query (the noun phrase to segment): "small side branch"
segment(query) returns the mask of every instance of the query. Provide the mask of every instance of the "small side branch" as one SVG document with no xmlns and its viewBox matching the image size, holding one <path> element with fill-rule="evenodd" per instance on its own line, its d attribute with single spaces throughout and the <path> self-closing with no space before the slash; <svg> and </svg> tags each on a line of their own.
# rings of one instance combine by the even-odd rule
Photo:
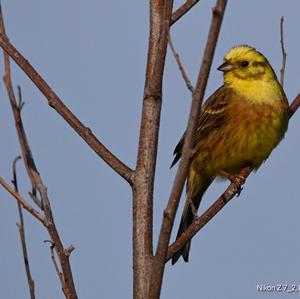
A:
<svg viewBox="0 0 300 299">
<path fill-rule="evenodd" d="M 65 291 L 65 285 L 63 275 L 56 260 L 55 253 L 55 249 L 54 251 L 55 246 L 54 242 L 53 242 L 50 240 L 45 240 L 44 243 L 50 242 L 50 253 L 51 259 L 53 263 L 54 267 L 58 277 L 61 283 L 62 289 L 67 299 L 67 293 Z"/>
<path fill-rule="evenodd" d="M 284 43 L 284 18 L 282 15 L 280 22 L 280 40 L 282 56 L 282 63 L 280 71 L 280 82 L 283 88 L 284 84 L 284 80 L 286 64 L 286 58 L 287 56 Z"/>
<path fill-rule="evenodd" d="M 174 243 L 170 245 L 168 251 L 167 255 L 166 262 L 170 260 L 174 254 L 184 246 L 202 227 L 206 224 L 241 190 L 242 183 L 239 184 L 231 183 L 221 196 L 204 212 L 201 216 L 196 218 L 194 222 L 188 227 Z M 250 167 L 246 167 L 241 171 L 240 175 L 246 180 L 252 170 Z"/>
<path fill-rule="evenodd" d="M 37 219 L 46 227 L 47 227 L 49 223 L 45 217 L 31 206 L 26 200 L 21 197 L 21 195 L 12 188 L 10 186 L 1 176 L 0 178 L 0 184 L 17 200 L 22 206 L 25 209 L 33 216 Z"/>
<path fill-rule="evenodd" d="M 48 104 L 58 112 L 64 119 L 82 138 L 110 167 L 114 170 L 128 182 L 131 184 L 133 170 L 131 169 L 121 161 L 102 144 L 92 132 L 91 129 L 85 126 L 67 107 L 60 99 L 45 81 L 24 57 L 9 41 L 2 28 L 0 35 L 0 45 L 5 52 L 12 58 L 27 75 L 40 91 L 44 94 L 48 101 Z"/>
<path fill-rule="evenodd" d="M 178 65 L 180 71 L 185 82 L 187 87 L 191 92 L 192 94 L 194 91 L 194 89 L 192 84 L 186 72 L 182 63 L 179 55 L 176 50 L 172 41 L 171 35 L 170 31 L 169 34 L 168 39 L 171 50 Z"/>
<path fill-rule="evenodd" d="M 172 15 L 171 20 L 171 25 L 172 25 L 176 22 L 190 10 L 193 6 L 197 4 L 200 0 L 187 0 L 184 4 L 177 9 Z"/>
<path fill-rule="evenodd" d="M 23 257 L 26 274 L 29 289 L 30 297 L 31 299 L 35 299 L 35 284 L 33 279 L 32 278 L 30 268 L 29 260 L 27 250 L 24 220 L 23 213 L 21 203 L 17 202 L 19 217 L 19 221 L 20 221 L 17 225 L 19 232 L 22 248 Z M 15 191 L 18 192 L 18 186 L 16 169 L 16 165 L 17 161 L 21 159 L 21 156 L 19 156 L 14 159 L 13 164 L 13 178 L 12 182 L 14 186 Z"/>
<path fill-rule="evenodd" d="M 3 15 L 1 11 L 0 18 L 0 45 L 3 40 L 11 51 L 4 51 L 5 72 L 4 79 L 15 120 L 16 128 L 27 173 L 31 180 L 33 192 L 32 196 L 37 199 L 36 191 L 38 191 L 40 198 L 40 208 L 44 211 L 44 215 L 42 215 L 31 207 L 31 206 L 0 177 L 0 182 L 22 205 L 26 209 L 43 223 L 46 227 L 52 242 L 54 243 L 62 270 L 63 280 L 62 288 L 67 299 L 78 299 L 73 278 L 73 275 L 69 259 L 69 255 L 64 248 L 54 221 L 46 186 L 43 183 L 40 175 L 37 169 L 28 141 L 23 125 L 21 116 L 22 100 L 20 95 L 19 100 L 19 105 L 17 104 L 13 89 L 11 82 L 10 69 L 9 53 L 24 67 L 24 71 L 35 79 L 35 84 L 44 92 L 53 107 L 57 104 L 61 108 L 67 119 L 77 122 L 84 134 L 93 137 L 99 147 L 100 151 L 106 149 L 98 141 L 94 135 L 85 127 L 79 121 L 67 108 L 59 99 L 47 84 L 31 66 L 9 42 L 5 34 Z M 117 163 L 117 167 L 121 165 L 113 157 L 113 163 Z M 128 175 L 127 170 L 123 175 Z M 107 152 L 108 156 L 112 153 Z"/>
<path fill-rule="evenodd" d="M 300 105 L 300 92 L 292 102 L 290 105 L 290 118 L 292 117 L 299 107 Z"/>
</svg>

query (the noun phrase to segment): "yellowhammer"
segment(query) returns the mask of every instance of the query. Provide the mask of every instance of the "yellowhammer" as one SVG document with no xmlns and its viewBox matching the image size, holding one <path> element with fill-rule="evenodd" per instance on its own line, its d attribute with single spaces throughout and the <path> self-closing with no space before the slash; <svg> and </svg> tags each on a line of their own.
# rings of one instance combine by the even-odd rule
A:
<svg viewBox="0 0 300 299">
<path fill-rule="evenodd" d="M 204 193 L 212 182 L 218 176 L 231 178 L 238 174 L 244 167 L 249 166 L 257 169 L 268 157 L 284 136 L 288 126 L 288 101 L 274 71 L 266 58 L 254 48 L 245 45 L 232 48 L 224 58 L 224 63 L 217 69 L 224 72 L 224 84 L 205 102 L 198 118 L 198 123 L 194 139 L 193 155 L 187 179 L 187 197 L 177 237 L 192 223 Z M 186 263 L 188 261 L 190 246 L 190 241 L 172 257 L 172 265 L 182 256 Z M 184 138 L 184 134 L 174 151 L 175 156 L 172 166 L 180 159 Z"/>
</svg>

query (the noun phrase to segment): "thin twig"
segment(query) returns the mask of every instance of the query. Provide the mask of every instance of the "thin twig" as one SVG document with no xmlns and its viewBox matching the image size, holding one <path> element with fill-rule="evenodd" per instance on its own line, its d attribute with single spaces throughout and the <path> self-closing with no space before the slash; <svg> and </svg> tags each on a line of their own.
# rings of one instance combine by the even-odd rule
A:
<svg viewBox="0 0 300 299">
<path fill-rule="evenodd" d="M 17 225 L 19 232 L 22 248 L 23 257 L 26 274 L 26 276 L 28 284 L 30 296 L 31 299 L 35 299 L 35 284 L 33 279 L 32 278 L 30 268 L 29 260 L 27 250 L 25 231 L 25 227 L 23 213 L 21 203 L 17 202 L 19 217 L 20 222 Z M 18 186 L 16 169 L 16 165 L 17 161 L 21 159 L 21 156 L 19 156 L 14 159 L 13 164 L 13 178 L 12 182 L 14 186 L 15 191 L 18 193 Z"/>
<path fill-rule="evenodd" d="M 173 255 L 185 245 L 192 237 L 220 211 L 241 189 L 242 183 L 238 185 L 234 183 L 231 183 L 221 196 L 204 212 L 201 216 L 197 217 L 191 225 L 178 237 L 174 243 L 170 245 L 168 251 L 167 255 L 166 262 L 171 259 Z M 252 170 L 250 167 L 246 167 L 241 171 L 240 175 L 246 180 Z"/>
<path fill-rule="evenodd" d="M 24 199 L 23 199 L 21 195 L 12 188 L 10 186 L 1 176 L 0 178 L 0 184 L 17 200 L 23 207 L 25 209 L 32 215 L 37 219 L 38 219 L 46 228 L 49 224 L 47 220 L 44 215 L 43 215 L 36 210 Z"/>
<path fill-rule="evenodd" d="M 65 254 L 68 256 L 72 255 L 71 254 L 75 249 L 74 245 L 72 244 L 65 249 Z"/>
<path fill-rule="evenodd" d="M 14 116 L 15 121 L 15 125 L 17 132 L 21 148 L 25 166 L 28 174 L 31 181 L 32 187 L 32 192 L 29 192 L 29 194 L 34 203 L 41 209 L 43 209 L 42 203 L 40 199 L 36 196 L 36 192 L 37 186 L 39 182 L 38 175 L 39 175 L 35 164 L 27 138 L 24 127 L 21 115 L 22 109 L 25 103 L 22 98 L 22 94 L 21 87 L 17 85 L 18 93 L 18 102 L 16 101 L 11 81 L 10 66 L 9 56 L 4 52 L 5 62 L 5 74 L 4 79 L 11 105 Z"/>
<path fill-rule="evenodd" d="M 193 94 L 194 90 L 193 86 L 186 72 L 182 63 L 179 55 L 176 50 L 172 41 L 171 34 L 169 31 L 168 39 L 171 50 L 178 65 L 180 71 L 188 89 L 189 89 Z"/>
<path fill-rule="evenodd" d="M 18 92 L 18 102 L 15 101 L 14 103 L 20 111 L 21 111 L 23 107 L 25 104 L 25 102 L 23 102 L 22 91 L 20 86 L 18 84 L 17 88 Z M 9 59 L 8 61 L 8 65 L 6 65 L 7 69 L 7 72 L 6 76 L 10 78 L 5 79 L 11 82 L 10 66 Z M 12 98 L 15 100 L 15 97 Z"/>
<path fill-rule="evenodd" d="M 22 99 L 21 91 L 19 87 L 19 102 L 17 103 L 11 80 L 11 71 L 9 57 L 5 52 L 3 52 L 4 58 L 4 65 L 5 73 L 3 78 L 14 116 L 17 132 L 20 143 L 21 148 L 23 153 L 28 151 L 29 155 L 23 155 L 24 162 L 27 172 L 31 174 L 29 177 L 31 181 L 33 193 L 34 195 L 37 183 L 37 179 L 35 174 L 37 173 L 36 168 L 34 162 L 31 158 L 31 154 L 28 143 L 26 136 L 23 125 L 21 117 L 21 110 L 23 106 Z M 1 9 L 0 18 L 0 33 L 3 33 L 5 36 L 5 30 L 3 13 Z M 40 208 L 42 203 L 36 202 Z"/>
<path fill-rule="evenodd" d="M 201 0 L 187 0 L 184 4 L 177 9 L 172 15 L 171 20 L 171 25 L 172 25 L 176 22 L 184 15 L 195 5 Z"/>
<path fill-rule="evenodd" d="M 200 69 L 196 86 L 194 90 L 191 108 L 182 155 L 178 170 L 175 178 L 170 196 L 166 209 L 165 209 L 155 256 L 155 260 L 153 270 L 156 274 L 153 280 L 151 289 L 156 290 L 156 289 L 160 290 L 165 261 L 167 254 L 168 246 L 173 225 L 181 194 L 183 189 L 190 163 L 190 155 L 192 147 L 192 142 L 198 115 L 201 107 L 210 69 L 212 62 L 218 38 L 222 21 L 226 6 L 228 0 L 218 0 L 215 7 L 213 9 L 211 25 L 203 58 L 202 64 Z"/>
<path fill-rule="evenodd" d="M 284 18 L 282 15 L 280 22 L 280 40 L 282 56 L 282 65 L 280 71 L 280 82 L 283 88 L 284 84 L 284 80 L 286 64 L 286 58 L 287 56 L 284 44 L 284 32 L 283 28 L 284 22 Z"/>
<path fill-rule="evenodd" d="M 300 92 L 292 102 L 290 105 L 290 109 L 289 107 L 290 113 L 290 118 L 292 117 L 299 107 L 300 105 Z"/>
<path fill-rule="evenodd" d="M 41 92 L 45 95 L 49 105 L 57 111 L 64 119 L 82 138 L 86 142 L 106 163 L 129 183 L 131 184 L 132 178 L 133 170 L 131 169 L 121 161 L 101 143 L 93 133 L 91 129 L 87 127 L 76 117 L 60 99 L 45 81 L 17 49 L 11 44 L 3 31 L 0 34 L 0 45 L 5 52 L 12 58 L 27 75 Z"/>
<path fill-rule="evenodd" d="M 34 160 L 23 125 L 21 116 L 22 100 L 20 96 L 19 101 L 19 105 L 17 104 L 11 83 L 9 53 L 4 51 L 5 71 L 4 81 L 6 86 L 13 112 L 20 145 L 21 145 L 22 154 L 26 169 L 32 183 L 33 196 L 36 196 L 36 190 L 38 191 L 41 199 L 41 207 L 44 211 L 44 216 L 35 211 L 27 202 L 23 202 L 32 214 L 36 217 L 38 216 L 44 220 L 47 229 L 52 241 L 55 245 L 55 249 L 59 258 L 63 276 L 63 280 L 62 289 L 67 299 L 77 299 L 77 295 L 73 278 L 72 270 L 69 259 L 69 254 L 66 253 L 55 224 L 46 187 L 43 183 L 40 175 L 36 167 Z M 63 107 L 68 113 L 67 115 L 72 118 L 72 114 L 63 104 L 52 91 L 45 81 L 43 80 L 23 57 L 19 56 L 17 50 L 11 46 L 5 34 L 3 15 L 1 12 L 0 16 L 1 20 L 0 21 L 0 44 L 3 39 L 7 44 L 8 48 L 12 50 L 15 58 L 19 58 L 23 65 L 31 75 L 36 76 L 35 78 L 39 83 L 34 82 L 40 86 L 49 97 L 49 101 L 53 100 L 54 106 L 56 102 Z M 5 186 L 6 183 L 1 179 L 0 183 L 12 194 L 20 201 L 20 198 L 16 197 L 17 194 L 12 193 L 9 186 Z M 81 124 L 75 116 L 73 117 Z M 103 147 L 100 146 L 102 151 Z"/>
<path fill-rule="evenodd" d="M 63 275 L 56 260 L 55 255 L 55 250 L 54 252 L 55 244 L 50 240 L 45 240 L 44 243 L 50 243 L 50 253 L 51 259 L 53 263 L 55 270 L 58 276 L 62 286 L 62 290 L 64 293 L 67 298 L 67 294 L 65 292 L 65 285 Z"/>
</svg>

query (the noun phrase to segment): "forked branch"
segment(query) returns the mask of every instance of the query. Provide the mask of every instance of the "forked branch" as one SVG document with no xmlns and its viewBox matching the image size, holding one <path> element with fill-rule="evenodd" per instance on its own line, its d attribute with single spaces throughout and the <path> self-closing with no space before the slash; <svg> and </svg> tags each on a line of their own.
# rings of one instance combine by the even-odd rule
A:
<svg viewBox="0 0 300 299">
<path fill-rule="evenodd" d="M 197 4 L 200 0 L 187 0 L 184 4 L 177 9 L 172 15 L 171 20 L 171 25 L 172 25 L 176 22 L 190 10 L 193 6 Z"/>
<path fill-rule="evenodd" d="M 31 299 L 35 299 L 35 284 L 31 274 L 30 267 L 29 259 L 28 257 L 26 240 L 25 231 L 25 226 L 24 221 L 23 212 L 21 204 L 17 202 L 19 217 L 19 223 L 17 223 L 18 228 L 22 247 L 22 251 L 25 269 L 29 290 L 30 296 Z M 18 187 L 17 174 L 16 167 L 17 161 L 21 159 L 21 156 L 19 156 L 14 159 L 13 164 L 13 178 L 12 182 L 14 186 L 15 191 L 18 193 Z"/>
<path fill-rule="evenodd" d="M 226 0 L 218 0 L 212 12 L 212 20 L 203 58 L 198 77 L 196 86 L 194 90 L 187 130 L 186 132 L 182 155 L 178 170 L 175 178 L 169 200 L 166 209 L 165 209 L 158 242 L 152 274 L 151 288 L 152 294 L 151 298 L 157 298 L 160 291 L 165 260 L 167 255 L 168 246 L 176 212 L 185 181 L 190 162 L 190 155 L 192 147 L 192 142 L 198 115 L 201 107 L 206 86 L 217 42 L 227 2 Z"/>
<path fill-rule="evenodd" d="M 40 221 L 43 225 L 47 227 L 48 226 L 48 222 L 46 218 L 41 213 L 36 210 L 17 192 L 1 177 L 0 178 L 0 184 L 17 200 L 22 206 L 25 209 L 33 216 Z"/>
<path fill-rule="evenodd" d="M 166 262 L 171 259 L 174 253 L 181 249 L 191 238 L 219 212 L 239 191 L 243 184 L 237 184 L 231 183 L 221 196 L 200 216 L 196 218 L 194 222 L 188 227 L 174 243 L 169 246 Z M 300 92 L 292 102 L 289 107 L 290 113 L 290 119 L 292 116 L 296 112 L 300 105 Z M 251 174 L 252 170 L 250 167 L 246 167 L 241 171 L 240 175 L 245 179 L 244 183 L 249 175 Z"/>
<path fill-rule="evenodd" d="M 121 176 L 128 182 L 131 184 L 133 170 L 122 162 L 103 145 L 92 132 L 91 129 L 85 126 L 67 107 L 60 99 L 45 81 L 24 57 L 9 41 L 4 32 L 5 31 L 1 31 L 0 36 L 0 45 L 5 52 L 12 58 L 27 75 L 36 86 L 45 96 L 48 101 L 48 104 L 58 112 L 64 119 L 82 138 L 104 161 Z"/>
<path fill-rule="evenodd" d="M 72 273 L 69 257 L 64 248 L 55 224 L 46 187 L 43 183 L 40 175 L 36 167 L 34 160 L 27 138 L 24 128 L 21 116 L 22 101 L 20 96 L 19 106 L 17 103 L 11 82 L 10 63 L 8 54 L 4 51 L 5 72 L 4 79 L 15 120 L 16 129 L 18 134 L 19 142 L 21 146 L 22 154 L 27 173 L 31 180 L 33 192 L 32 196 L 36 197 L 35 190 L 39 191 L 40 199 L 40 207 L 44 211 L 44 215 L 42 215 L 32 207 L 0 177 L 0 184 L 19 201 L 22 206 L 43 223 L 45 227 L 46 227 L 57 252 L 61 266 L 64 279 L 64 284 L 62 285 L 63 291 L 67 299 L 77 299 L 77 296 Z M 3 16 L 1 11 L 0 20 L 0 39 L 5 40 L 9 45 L 9 42 L 5 35 L 5 30 Z M 44 82 L 47 88 L 49 86 Z M 26 59 L 24 63 L 28 63 Z"/>
<path fill-rule="evenodd" d="M 170 260 L 174 254 L 184 246 L 202 227 L 206 224 L 241 190 L 242 185 L 234 184 L 236 183 L 231 183 L 221 196 L 204 212 L 201 216 L 196 218 L 192 224 L 181 234 L 179 238 L 177 238 L 175 242 L 169 246 L 168 253 L 167 252 L 166 262 Z M 252 170 L 250 167 L 246 167 L 241 171 L 240 175 L 246 180 Z"/>
</svg>

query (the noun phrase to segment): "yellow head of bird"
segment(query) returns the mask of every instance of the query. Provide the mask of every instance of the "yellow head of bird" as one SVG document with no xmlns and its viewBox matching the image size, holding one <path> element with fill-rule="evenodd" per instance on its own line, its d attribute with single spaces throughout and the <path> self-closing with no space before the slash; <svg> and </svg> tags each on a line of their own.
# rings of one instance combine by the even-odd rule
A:
<svg viewBox="0 0 300 299">
<path fill-rule="evenodd" d="M 224 78 L 225 84 L 230 84 L 236 81 L 243 80 L 249 81 L 258 80 L 269 81 L 273 80 L 277 80 L 276 76 L 270 64 L 266 58 L 259 52 L 255 48 L 248 46 L 245 45 L 241 46 L 235 47 L 228 52 L 224 58 L 224 63 L 217 69 L 224 72 Z"/>
</svg>

